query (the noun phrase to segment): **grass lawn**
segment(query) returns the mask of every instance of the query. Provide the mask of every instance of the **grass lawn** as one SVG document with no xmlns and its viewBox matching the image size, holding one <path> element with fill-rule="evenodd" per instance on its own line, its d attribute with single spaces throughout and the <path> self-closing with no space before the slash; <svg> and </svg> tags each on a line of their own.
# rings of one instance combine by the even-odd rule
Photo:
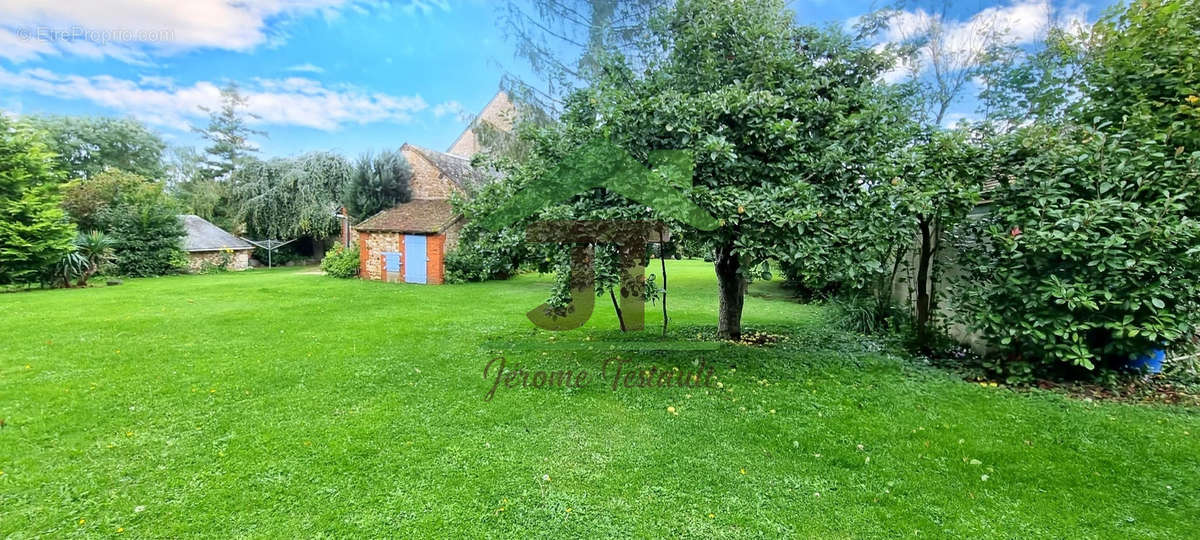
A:
<svg viewBox="0 0 1200 540">
<path fill-rule="evenodd" d="M 930 536 L 1187 537 L 1200 528 L 1200 416 L 1194 408 L 1086 402 L 1049 393 L 980 387 L 876 349 L 869 341 L 828 328 L 819 308 L 795 303 L 774 283 L 754 284 L 745 309 L 745 327 L 786 336 L 784 342 L 764 347 L 724 345 L 716 351 L 616 352 L 595 343 L 621 340 L 607 298 L 598 299 L 595 317 L 581 330 L 557 334 L 534 330 L 522 314 L 545 299 L 548 278 L 528 275 L 508 282 L 433 287 L 333 279 L 294 268 L 233 274 L 130 280 L 120 287 L 0 294 L 0 472 L 0 536 L 128 535 L 162 537 L 201 533 L 217 536 L 421 536 L 457 531 L 468 537 L 723 536 Z M 722 388 L 617 388 L 597 379 L 579 388 L 500 388 L 489 402 L 483 370 L 499 343 L 508 361 L 531 369 L 599 371 L 604 361 L 617 355 L 647 369 L 689 370 L 700 359 L 714 366 Z M 672 335 L 694 343 L 715 324 L 716 288 L 710 265 L 684 260 L 670 269 Z M 662 322 L 648 305 L 647 327 Z"/>
</svg>

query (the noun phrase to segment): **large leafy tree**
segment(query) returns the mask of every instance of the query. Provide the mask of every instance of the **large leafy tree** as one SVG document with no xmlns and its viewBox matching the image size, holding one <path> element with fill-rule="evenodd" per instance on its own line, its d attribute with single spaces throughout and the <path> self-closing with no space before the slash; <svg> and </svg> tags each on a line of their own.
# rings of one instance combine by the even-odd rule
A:
<svg viewBox="0 0 1200 540">
<path fill-rule="evenodd" d="M 34 129 L 27 125 L 13 122 L 0 114 L 0 284 L 25 283 L 35 281 L 53 265 L 74 249 L 75 226 L 68 221 L 59 205 L 60 199 L 56 189 L 61 176 L 54 168 L 53 155 Z"/>
<path fill-rule="evenodd" d="M 888 93 L 875 82 L 888 60 L 842 34 L 796 26 L 780 2 L 681 1 L 658 28 L 657 37 L 670 53 L 644 77 L 621 81 L 630 74 L 615 74 L 597 96 L 595 129 L 611 128 L 612 136 L 631 148 L 681 148 L 690 150 L 696 158 L 694 200 L 724 222 L 716 231 L 684 230 L 712 251 L 720 292 L 718 336 L 740 338 L 742 305 L 748 279 L 764 273 L 768 259 L 793 262 L 808 255 L 809 246 L 831 244 L 839 233 L 827 235 L 818 227 L 826 212 L 858 199 L 863 187 L 880 182 L 880 170 L 870 157 L 884 155 L 904 121 Z M 850 257 L 854 266 L 865 264 L 875 256 L 861 246 L 836 252 L 837 257 Z"/>
<path fill-rule="evenodd" d="M 833 242 L 819 226 L 825 210 L 839 208 L 841 201 L 855 199 L 865 185 L 879 182 L 880 172 L 869 157 L 885 155 L 903 118 L 885 89 L 875 82 L 888 61 L 845 35 L 796 26 L 780 2 L 681 1 L 652 26 L 661 57 L 647 60 L 648 69 L 633 69 L 619 56 L 606 56 L 591 87 L 568 98 L 560 125 L 540 133 L 539 149 L 507 180 L 517 184 L 534 181 L 575 148 L 601 137 L 617 145 L 646 164 L 653 150 L 687 150 L 694 158 L 694 186 L 674 186 L 722 222 L 715 231 L 699 231 L 674 222 L 671 229 L 709 251 L 713 255 L 720 291 L 718 334 L 724 338 L 740 338 L 742 308 L 748 280 L 764 273 L 769 259 L 796 261 L 807 257 L 811 246 Z M 621 219 L 662 217 L 615 194 L 597 191 L 543 212 L 541 217 Z M 862 266 L 873 256 L 859 246 L 848 245 L 836 254 Z"/>
<path fill-rule="evenodd" d="M 166 145 L 160 136 L 137 120 L 100 117 L 49 116 L 45 117 L 31 117 L 28 122 L 47 133 L 49 149 L 56 154 L 56 164 L 71 178 L 91 178 L 109 168 L 118 169 L 154 179 L 161 179 L 165 172 L 163 156 Z"/>
<path fill-rule="evenodd" d="M 360 156 L 354 167 L 352 175 L 347 183 L 344 199 L 348 212 L 357 219 L 364 219 L 380 211 L 408 201 L 411 197 L 411 191 L 409 185 L 412 175 L 412 170 L 406 158 L 398 151 L 385 151 L 375 155 L 367 153 Z"/>
</svg>

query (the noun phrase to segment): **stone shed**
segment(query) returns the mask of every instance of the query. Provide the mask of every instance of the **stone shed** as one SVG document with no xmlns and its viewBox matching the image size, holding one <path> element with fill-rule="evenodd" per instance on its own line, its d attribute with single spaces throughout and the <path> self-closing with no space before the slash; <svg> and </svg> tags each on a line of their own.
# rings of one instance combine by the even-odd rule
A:
<svg viewBox="0 0 1200 540">
<path fill-rule="evenodd" d="M 465 220 L 453 210 L 450 200 L 455 194 L 469 198 L 494 178 L 493 174 L 473 168 L 469 156 L 485 149 L 474 129 L 486 122 L 503 131 L 511 129 L 511 122 L 504 122 L 513 106 L 505 93 L 499 92 L 446 153 L 406 143 L 399 149 L 413 170 L 410 185 L 413 200 L 375 214 L 356 225 L 349 237 L 357 236 L 360 258 L 360 277 L 365 279 L 424 284 L 442 284 L 445 278 L 444 256 L 456 247 Z"/>
<path fill-rule="evenodd" d="M 357 225 L 355 229 L 359 234 L 360 276 L 366 279 L 423 284 L 440 284 L 444 282 L 444 257 L 448 250 L 454 248 L 463 219 L 455 213 L 448 199 L 416 199 L 381 212 Z"/>
<path fill-rule="evenodd" d="M 238 271 L 248 268 L 249 260 L 254 248 L 252 244 L 235 236 L 197 215 L 181 215 L 180 218 L 185 228 L 184 249 L 187 253 L 189 271 L 195 272 L 224 265 L 226 269 Z"/>
</svg>

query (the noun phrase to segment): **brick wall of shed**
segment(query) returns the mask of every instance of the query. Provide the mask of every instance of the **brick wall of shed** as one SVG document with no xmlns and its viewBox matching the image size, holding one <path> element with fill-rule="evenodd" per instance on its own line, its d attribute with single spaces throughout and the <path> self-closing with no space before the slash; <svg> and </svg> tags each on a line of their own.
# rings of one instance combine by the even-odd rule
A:
<svg viewBox="0 0 1200 540">
<path fill-rule="evenodd" d="M 395 281 L 403 282 L 403 263 L 397 275 L 392 276 L 386 275 L 383 259 L 383 252 L 397 252 L 401 254 L 401 260 L 406 261 L 406 255 L 404 251 L 403 234 L 387 232 L 361 232 L 359 236 L 360 264 L 360 277 L 364 279 Z M 447 234 L 426 235 L 426 276 L 427 284 L 443 284 L 445 280 L 445 255 L 447 251 Z"/>
<path fill-rule="evenodd" d="M 427 256 L 426 271 L 427 284 L 440 284 L 444 283 L 444 260 L 446 236 L 441 234 L 427 236 L 426 252 Z"/>
</svg>

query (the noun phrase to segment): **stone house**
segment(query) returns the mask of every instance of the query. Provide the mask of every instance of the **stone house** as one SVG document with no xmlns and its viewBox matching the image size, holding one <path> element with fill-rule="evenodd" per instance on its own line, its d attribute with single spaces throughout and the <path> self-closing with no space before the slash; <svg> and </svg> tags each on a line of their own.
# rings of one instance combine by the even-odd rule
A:
<svg viewBox="0 0 1200 540">
<path fill-rule="evenodd" d="M 249 267 L 249 260 L 254 248 L 252 244 L 235 236 L 197 215 L 180 215 L 185 228 L 184 249 L 187 253 L 188 271 L 195 272 L 214 267 L 225 266 L 227 270 L 241 271 Z"/>
<path fill-rule="evenodd" d="M 359 248 L 360 262 L 360 278 L 376 280 L 428 284 L 442 284 L 445 278 L 444 257 L 457 246 L 458 236 L 464 224 L 463 217 L 455 212 L 450 202 L 453 194 L 468 198 L 492 179 L 492 175 L 471 166 L 470 157 L 484 148 L 476 129 L 484 122 L 506 132 L 512 128 L 511 113 L 513 107 L 505 92 L 499 92 L 451 146 L 448 152 L 441 152 L 406 143 L 399 150 L 413 169 L 410 184 L 412 200 L 369 217 L 353 227 Z"/>
</svg>

